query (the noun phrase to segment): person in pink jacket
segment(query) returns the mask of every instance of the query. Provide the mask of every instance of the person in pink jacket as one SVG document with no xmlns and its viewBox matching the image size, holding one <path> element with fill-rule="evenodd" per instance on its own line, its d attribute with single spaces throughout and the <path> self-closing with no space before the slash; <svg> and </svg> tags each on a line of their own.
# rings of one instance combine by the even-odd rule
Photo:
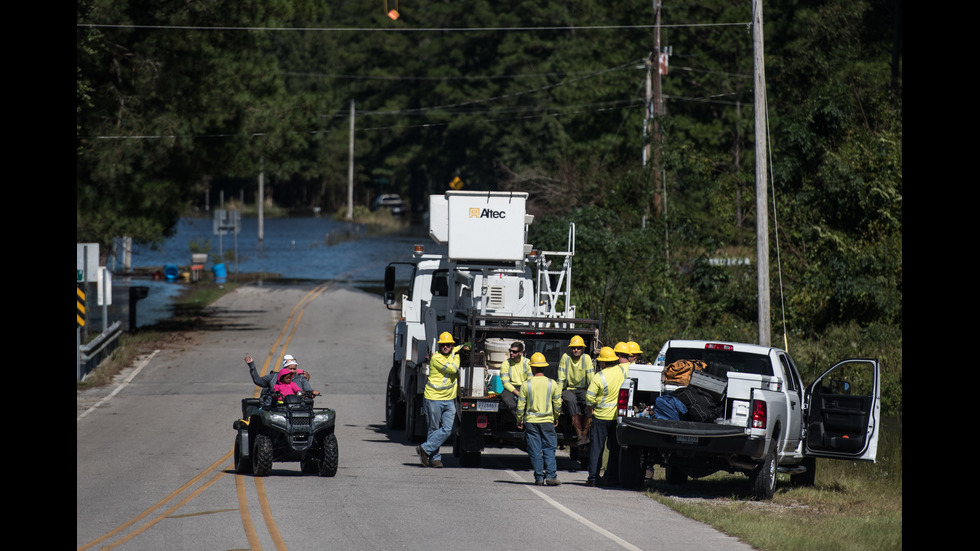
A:
<svg viewBox="0 0 980 551">
<path fill-rule="evenodd" d="M 292 381 L 295 372 L 290 369 L 280 369 L 278 376 L 278 380 L 273 389 L 274 392 L 286 396 L 296 394 L 302 394 L 303 392 L 299 385 Z"/>
</svg>

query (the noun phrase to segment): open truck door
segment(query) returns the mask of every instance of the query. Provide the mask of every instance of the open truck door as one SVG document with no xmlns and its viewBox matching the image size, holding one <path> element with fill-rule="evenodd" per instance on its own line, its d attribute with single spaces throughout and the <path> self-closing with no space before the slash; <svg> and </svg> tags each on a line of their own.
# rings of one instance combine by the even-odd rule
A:
<svg viewBox="0 0 980 551">
<path fill-rule="evenodd" d="M 880 393 L 881 375 L 878 361 L 873 359 L 852 359 L 840 362 L 825 372 L 812 383 L 807 391 L 806 401 L 807 405 L 804 456 L 811 457 L 845 459 L 875 462 L 880 424 Z"/>
</svg>

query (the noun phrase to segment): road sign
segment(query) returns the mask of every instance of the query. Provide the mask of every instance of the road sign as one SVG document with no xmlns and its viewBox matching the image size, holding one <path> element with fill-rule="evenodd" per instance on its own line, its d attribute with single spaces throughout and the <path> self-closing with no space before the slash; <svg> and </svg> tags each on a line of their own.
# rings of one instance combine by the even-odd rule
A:
<svg viewBox="0 0 980 551">
<path fill-rule="evenodd" d="M 84 287 L 84 283 L 76 283 L 77 289 L 77 327 L 81 328 L 85 326 L 86 318 L 85 292 Z"/>
<path fill-rule="evenodd" d="M 95 282 L 99 265 L 99 243 L 77 243 L 76 270 L 77 268 L 77 281 Z"/>
<path fill-rule="evenodd" d="M 214 212 L 214 235 L 224 235 L 229 232 L 231 232 L 237 235 L 240 231 L 241 227 L 241 211 L 233 210 L 216 209 Z"/>
<path fill-rule="evenodd" d="M 111 272 L 105 267 L 103 266 L 98 269 L 97 294 L 97 305 L 102 306 L 107 306 L 112 304 L 112 281 Z"/>
</svg>

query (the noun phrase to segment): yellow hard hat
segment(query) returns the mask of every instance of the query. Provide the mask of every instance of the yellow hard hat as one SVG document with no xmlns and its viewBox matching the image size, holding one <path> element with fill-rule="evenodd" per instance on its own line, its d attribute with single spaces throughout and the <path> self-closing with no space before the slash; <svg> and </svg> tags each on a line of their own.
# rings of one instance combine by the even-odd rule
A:
<svg viewBox="0 0 980 551">
<path fill-rule="evenodd" d="M 455 344 L 454 338 L 451 333 L 447 332 L 443 332 L 439 337 L 438 344 Z"/>
<path fill-rule="evenodd" d="M 627 346 L 631 355 L 635 355 L 643 353 L 640 347 L 637 342 L 632 341 L 627 342 Z"/>
<path fill-rule="evenodd" d="M 626 342 L 621 342 L 617 343 L 613 349 L 614 353 L 619 354 L 619 353 L 628 354 L 630 353 L 630 349 Z"/>
<path fill-rule="evenodd" d="M 537 352 L 531 355 L 530 362 L 531 367 L 547 367 L 548 363 L 543 354 L 539 352 Z"/>
<path fill-rule="evenodd" d="M 600 352 L 596 359 L 597 361 L 610 362 L 617 361 L 618 358 L 615 354 L 613 349 L 607 346 L 601 348 Z"/>
<path fill-rule="evenodd" d="M 568 347 L 584 347 L 585 345 L 584 341 L 582 337 L 576 335 L 571 338 Z"/>
</svg>

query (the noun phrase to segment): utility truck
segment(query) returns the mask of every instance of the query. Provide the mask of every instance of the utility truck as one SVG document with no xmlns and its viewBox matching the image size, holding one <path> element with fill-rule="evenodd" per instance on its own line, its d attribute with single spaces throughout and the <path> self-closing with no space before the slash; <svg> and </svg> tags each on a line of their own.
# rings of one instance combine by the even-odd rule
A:
<svg viewBox="0 0 980 551">
<path fill-rule="evenodd" d="M 728 342 L 672 340 L 664 344 L 653 365 L 633 364 L 620 394 L 620 415 L 616 432 L 621 446 L 620 479 L 623 486 L 640 487 L 648 467 L 664 466 L 668 484 L 678 484 L 719 471 L 747 473 L 752 496 L 766 501 L 774 495 L 778 473 L 790 473 L 793 484 L 813 485 L 816 457 L 875 462 L 880 421 L 880 368 L 876 359 L 851 359 L 837 363 L 805 388 L 795 362 L 785 350 L 764 346 Z M 699 389 L 695 393 L 704 398 L 697 407 L 698 419 L 670 414 L 671 408 L 657 408 L 658 398 L 682 396 L 682 390 Z M 693 368 L 687 381 L 673 376 L 681 362 L 692 362 L 702 369 Z"/>
<path fill-rule="evenodd" d="M 485 447 L 523 447 L 523 433 L 516 428 L 516 420 L 492 385 L 512 342 L 523 342 L 525 359 L 537 352 L 543 353 L 550 365 L 545 374 L 556 379 L 557 363 L 575 334 L 584 339 L 587 353 L 597 351 L 600 325 L 596 320 L 576 318 L 574 306 L 570 304 L 571 263 L 574 252 L 574 225 L 569 225 L 568 246 L 565 251 L 536 251 L 527 241 L 527 231 L 534 218 L 526 212 L 527 192 L 450 192 L 429 197 L 429 233 L 438 252 L 427 252 L 417 244 L 412 261 L 389 263 L 385 275 L 385 303 L 389 309 L 400 309 L 400 317 L 395 326 L 393 358 L 386 389 L 386 423 L 389 429 L 405 429 L 411 442 L 422 442 L 427 434 L 422 408 L 423 394 L 428 372 L 428 362 L 440 333 L 451 332 L 457 344 L 468 343 L 472 345 L 461 353 L 456 425 L 452 437 L 453 452 L 463 466 L 478 466 Z M 561 416 L 558 435 L 563 445 L 577 439 L 566 416 Z M 395 285 L 407 271 L 407 287 L 396 302 Z M 572 445 L 571 457 L 578 460 L 579 450 Z"/>
</svg>

